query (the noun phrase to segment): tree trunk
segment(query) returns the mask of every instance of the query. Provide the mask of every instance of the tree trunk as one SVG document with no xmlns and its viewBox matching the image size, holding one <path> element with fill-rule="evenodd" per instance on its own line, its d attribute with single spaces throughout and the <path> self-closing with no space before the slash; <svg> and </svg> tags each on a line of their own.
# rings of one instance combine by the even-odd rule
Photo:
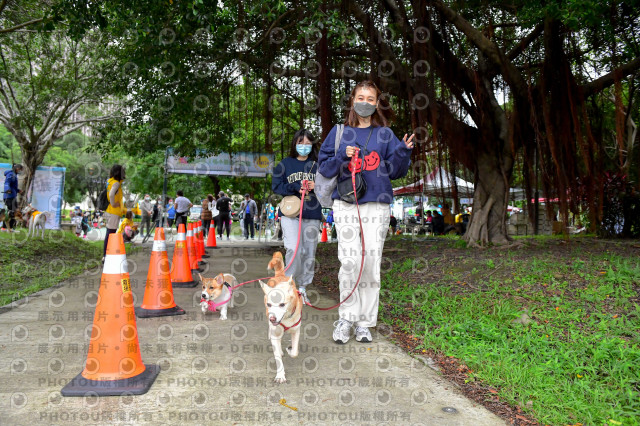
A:
<svg viewBox="0 0 640 426">
<path fill-rule="evenodd" d="M 468 228 L 464 238 L 470 246 L 483 246 L 487 243 L 504 244 L 510 241 L 506 231 L 506 217 L 505 213 L 509 189 L 500 170 L 506 168 L 507 164 L 496 165 L 496 154 L 484 153 L 479 156 L 477 164 L 476 174 L 477 174 L 472 213 Z"/>
<path fill-rule="evenodd" d="M 316 58 L 319 64 L 318 85 L 319 104 L 322 133 L 319 140 L 323 141 L 333 127 L 333 123 L 331 111 L 331 79 L 328 54 L 328 47 L 327 30 L 325 26 L 321 31 L 322 37 L 316 45 Z M 322 12 L 326 9 L 324 2 L 321 7 Z"/>
</svg>

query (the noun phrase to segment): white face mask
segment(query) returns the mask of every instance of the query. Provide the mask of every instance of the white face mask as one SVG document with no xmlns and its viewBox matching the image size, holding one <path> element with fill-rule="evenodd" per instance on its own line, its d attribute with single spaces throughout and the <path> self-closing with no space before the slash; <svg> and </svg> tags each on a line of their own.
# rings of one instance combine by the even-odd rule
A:
<svg viewBox="0 0 640 426">
<path fill-rule="evenodd" d="M 151 199 L 149 197 L 145 197 L 144 199 L 145 201 L 149 201 Z"/>
</svg>

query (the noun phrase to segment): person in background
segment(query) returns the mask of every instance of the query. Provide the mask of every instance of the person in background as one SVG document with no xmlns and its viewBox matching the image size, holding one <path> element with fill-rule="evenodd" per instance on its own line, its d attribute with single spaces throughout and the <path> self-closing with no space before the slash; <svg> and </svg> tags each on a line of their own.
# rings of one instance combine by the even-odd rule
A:
<svg viewBox="0 0 640 426">
<path fill-rule="evenodd" d="M 445 204 L 444 203 L 441 209 L 441 213 L 443 217 L 445 225 L 454 225 L 455 221 L 455 219 L 451 212 L 449 205 Z"/>
<path fill-rule="evenodd" d="M 123 234 L 123 238 L 124 242 L 131 242 L 137 234 L 134 224 L 133 219 L 133 211 L 128 211 L 125 213 L 125 217 L 120 224 L 119 229 L 118 227 L 117 233 Z"/>
<path fill-rule="evenodd" d="M 436 235 L 442 235 L 444 231 L 445 227 L 444 219 L 442 215 L 438 212 L 434 210 L 432 220 L 432 225 L 433 233 Z"/>
<path fill-rule="evenodd" d="M 20 164 L 14 164 L 10 170 L 4 171 L 5 179 L 3 193 L 3 200 L 7 210 L 7 215 L 9 219 L 7 223 L 8 227 L 8 232 L 15 232 L 14 228 L 16 223 L 15 218 L 15 213 L 17 209 L 17 195 L 23 193 L 18 187 L 18 176 L 23 170 L 23 166 Z"/>
<path fill-rule="evenodd" d="M 212 218 L 214 226 L 215 231 L 216 230 L 218 229 L 219 217 L 219 211 L 216 206 L 216 205 L 218 198 L 217 196 L 212 198 L 214 199 L 210 201 L 209 202 L 209 209 L 212 213 Z"/>
<path fill-rule="evenodd" d="M 258 210 L 256 202 L 252 198 L 251 200 L 250 194 L 245 194 L 245 199 L 241 205 L 240 209 L 244 214 L 244 233 L 245 239 L 248 239 L 250 234 L 252 240 L 254 239 L 255 231 L 254 223 L 258 216 Z"/>
<path fill-rule="evenodd" d="M 156 227 L 161 227 L 165 224 L 163 223 L 164 219 L 164 209 L 162 201 L 162 197 L 158 196 L 154 208 L 154 215 L 155 217 L 154 222 Z M 157 210 L 157 215 L 156 213 Z"/>
<path fill-rule="evenodd" d="M 109 237 L 111 234 L 116 233 L 121 217 L 125 214 L 125 209 L 123 203 L 122 183 L 125 178 L 125 171 L 123 166 L 118 164 L 114 164 L 111 169 L 107 186 L 107 192 L 109 201 L 109 205 L 104 213 L 103 217 L 106 224 L 106 232 L 103 251 L 103 262 L 105 257 Z"/>
<path fill-rule="evenodd" d="M 206 239 L 209 229 L 213 216 L 212 212 L 210 209 L 210 205 L 214 198 L 212 194 L 208 194 L 206 198 L 202 202 L 202 209 L 200 217 L 202 221 L 202 225 L 203 235 Z"/>
<path fill-rule="evenodd" d="M 219 198 L 216 203 L 216 206 L 219 212 L 219 216 L 218 233 L 220 239 L 222 239 L 223 233 L 223 228 L 226 228 L 227 241 L 230 239 L 231 223 L 231 206 L 233 202 L 222 190 L 219 194 Z"/>
<path fill-rule="evenodd" d="M 147 235 L 150 231 L 150 226 L 154 211 L 149 194 L 145 194 L 143 201 L 139 205 L 141 212 L 141 216 L 140 233 L 143 237 L 145 234 L 145 228 L 146 226 Z"/>
<path fill-rule="evenodd" d="M 315 139 L 312 133 L 306 129 L 301 129 L 295 133 L 290 147 L 289 156 L 285 158 L 275 167 L 272 177 L 272 189 L 274 193 L 284 196 L 293 195 L 301 199 L 304 184 L 308 185 L 304 200 L 302 213 L 301 217 L 288 217 L 279 212 L 286 251 L 286 262 L 289 267 L 287 274 L 293 278 L 305 302 L 309 303 L 306 293 L 306 287 L 312 283 L 315 271 L 315 256 L 319 234 L 322 224 L 322 208 L 314 192 L 317 169 L 317 157 L 318 147 L 314 145 Z M 296 245 L 299 249 L 296 255 Z"/>
<path fill-rule="evenodd" d="M 427 223 L 431 223 L 433 218 L 431 210 L 427 210 L 426 212 L 426 216 L 425 221 Z"/>
<path fill-rule="evenodd" d="M 391 214 L 390 217 L 389 226 L 390 226 L 392 231 L 392 235 L 394 235 L 396 234 L 397 226 L 397 220 L 393 214 Z"/>
<path fill-rule="evenodd" d="M 173 226 L 173 223 L 175 219 L 175 213 L 176 215 L 175 206 L 173 200 L 174 199 L 169 199 L 168 203 L 166 206 L 168 222 L 168 226 L 171 227 Z"/>
<path fill-rule="evenodd" d="M 184 191 L 180 190 L 176 192 L 175 206 L 176 212 L 176 227 L 179 231 L 179 226 L 181 223 L 187 226 L 187 218 L 189 210 L 193 205 L 190 200 L 185 197 L 183 192 Z"/>
</svg>

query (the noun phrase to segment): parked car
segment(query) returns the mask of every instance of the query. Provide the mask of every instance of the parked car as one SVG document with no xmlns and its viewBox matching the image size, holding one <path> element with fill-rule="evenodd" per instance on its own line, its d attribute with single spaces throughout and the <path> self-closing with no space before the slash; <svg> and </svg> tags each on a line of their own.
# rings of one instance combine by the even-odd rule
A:
<svg viewBox="0 0 640 426">
<path fill-rule="evenodd" d="M 189 218 L 190 220 L 195 221 L 200 220 L 201 212 L 202 214 L 202 207 L 200 206 L 195 206 L 195 205 L 190 209 Z"/>
</svg>

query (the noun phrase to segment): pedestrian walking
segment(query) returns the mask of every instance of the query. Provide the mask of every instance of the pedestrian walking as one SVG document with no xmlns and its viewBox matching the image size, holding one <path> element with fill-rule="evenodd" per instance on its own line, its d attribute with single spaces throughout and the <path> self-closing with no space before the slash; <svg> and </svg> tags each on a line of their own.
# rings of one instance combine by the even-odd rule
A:
<svg viewBox="0 0 640 426">
<path fill-rule="evenodd" d="M 123 203 L 122 183 L 125 178 L 125 171 L 123 166 L 115 163 L 111 168 L 107 185 L 107 190 L 109 205 L 104 213 L 103 218 L 106 224 L 106 232 L 103 250 L 103 261 L 106 254 L 108 239 L 110 235 L 116 232 L 121 218 L 125 213 L 125 209 Z"/>
<path fill-rule="evenodd" d="M 387 126 L 394 116 L 388 101 L 372 80 L 356 84 L 350 95 L 344 125 L 344 130 L 336 153 L 335 142 L 338 126 L 332 129 L 323 143 L 319 155 L 319 172 L 326 177 L 338 176 L 338 183 L 347 180 L 351 184 L 351 160 L 359 147 L 356 171 L 366 183 L 366 191 L 358 196 L 359 214 L 350 191 L 339 194 L 337 188 L 333 192 L 333 214 L 338 236 L 338 255 L 341 265 L 338 277 L 341 299 L 345 299 L 357 282 L 362 260 L 362 236 L 365 245 L 364 262 L 360 284 L 347 301 L 339 306 L 339 320 L 334 323 L 333 340 L 338 343 L 347 343 L 350 338 L 354 324 L 356 340 L 360 342 L 372 342 L 372 337 L 369 328 L 376 326 L 379 306 L 380 270 L 383 247 L 390 221 L 390 204 L 393 200 L 391 180 L 403 177 L 408 171 L 414 135 L 400 141 Z"/>
<path fill-rule="evenodd" d="M 141 209 L 141 214 L 140 235 L 143 236 L 145 235 L 145 227 L 148 235 L 150 231 L 150 225 L 153 217 L 154 209 L 149 194 L 145 194 L 143 201 L 139 203 L 140 211 Z"/>
<path fill-rule="evenodd" d="M 18 210 L 17 195 L 23 193 L 18 187 L 18 176 L 23 170 L 23 166 L 20 164 L 13 164 L 10 170 L 4 171 L 5 179 L 3 193 L 3 201 L 7 209 L 7 216 L 9 219 L 7 225 L 8 225 L 7 232 L 15 232 L 15 224 L 16 226 L 15 213 Z"/>
<path fill-rule="evenodd" d="M 223 228 L 226 228 L 227 241 L 230 239 L 231 217 L 231 207 L 233 202 L 222 190 L 219 194 L 219 198 L 220 197 L 216 203 L 216 206 L 219 212 L 219 216 L 218 233 L 220 239 L 222 239 L 223 233 Z"/>
<path fill-rule="evenodd" d="M 243 233 L 245 237 L 245 240 L 249 238 L 250 234 L 251 240 L 255 239 L 255 223 L 258 217 L 258 208 L 256 202 L 252 199 L 248 193 L 245 196 L 245 200 L 241 203 L 240 210 L 243 214 L 244 220 L 244 224 Z"/>
<path fill-rule="evenodd" d="M 182 189 L 176 192 L 175 206 L 176 214 L 175 219 L 176 227 L 179 231 L 179 226 L 181 223 L 184 224 L 186 229 L 189 209 L 193 206 L 189 199 L 185 198 Z"/>
<path fill-rule="evenodd" d="M 173 199 L 169 199 L 169 200 L 166 206 L 168 225 L 170 227 L 172 227 L 174 222 L 176 213 Z"/>
<path fill-rule="evenodd" d="M 201 218 L 203 227 L 203 235 L 206 239 L 209 229 L 213 216 L 212 212 L 210 208 L 210 205 L 214 198 L 212 194 L 208 194 L 206 198 L 202 202 L 202 210 L 200 218 Z"/>
<path fill-rule="evenodd" d="M 287 274 L 293 277 L 306 303 L 309 303 L 306 293 L 306 287 L 312 283 L 315 270 L 315 254 L 323 218 L 321 205 L 314 192 L 315 182 L 315 177 L 317 170 L 317 147 L 314 147 L 315 138 L 307 129 L 301 129 L 295 133 L 290 148 L 289 155 L 280 162 L 274 170 L 272 180 L 272 191 L 279 195 L 301 197 L 303 183 L 307 186 L 308 192 L 305 196 L 302 214 L 301 225 L 299 216 L 288 217 L 279 212 L 286 253 L 286 262 L 289 267 Z M 298 253 L 294 253 L 298 245 Z"/>
</svg>

